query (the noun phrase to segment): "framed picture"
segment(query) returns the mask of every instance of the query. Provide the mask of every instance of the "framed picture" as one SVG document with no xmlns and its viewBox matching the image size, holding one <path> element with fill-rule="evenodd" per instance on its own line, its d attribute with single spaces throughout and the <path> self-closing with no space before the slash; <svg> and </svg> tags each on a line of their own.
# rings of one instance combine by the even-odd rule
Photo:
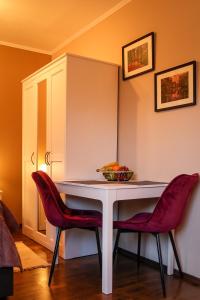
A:
<svg viewBox="0 0 200 300">
<path fill-rule="evenodd" d="M 154 70 L 154 33 L 152 32 L 148 34 L 135 40 L 128 44 L 122 47 L 122 62 L 123 80 L 128 80 L 126 79 L 132 78 L 136 76 L 141 75 L 150 71 Z"/>
<path fill-rule="evenodd" d="M 192 61 L 185 64 L 180 65 L 163 71 L 155 74 L 155 111 L 169 110 L 170 109 L 194 105 L 196 104 L 196 61 Z"/>
</svg>

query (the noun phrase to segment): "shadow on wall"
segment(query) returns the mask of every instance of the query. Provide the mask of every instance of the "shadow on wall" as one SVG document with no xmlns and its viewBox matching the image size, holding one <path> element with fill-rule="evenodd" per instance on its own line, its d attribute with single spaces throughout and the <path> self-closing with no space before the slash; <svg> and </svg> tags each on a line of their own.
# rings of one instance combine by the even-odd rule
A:
<svg viewBox="0 0 200 300">
<path fill-rule="evenodd" d="M 136 170 L 136 163 L 137 159 L 136 154 L 136 148 L 135 146 L 137 138 L 137 120 L 138 112 L 137 114 L 138 104 L 138 95 L 135 90 L 133 85 L 133 81 L 129 80 L 123 81 L 122 78 L 122 71 L 120 67 L 119 81 L 120 79 L 119 96 L 119 110 L 118 133 L 118 147 L 119 159 L 120 163 L 124 164 L 134 171 Z"/>
</svg>

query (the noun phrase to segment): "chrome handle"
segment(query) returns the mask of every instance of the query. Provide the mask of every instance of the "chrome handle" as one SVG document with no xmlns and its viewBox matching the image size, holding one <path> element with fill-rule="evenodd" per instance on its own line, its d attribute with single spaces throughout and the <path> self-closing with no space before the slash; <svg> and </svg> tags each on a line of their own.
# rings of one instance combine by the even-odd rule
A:
<svg viewBox="0 0 200 300">
<path fill-rule="evenodd" d="M 31 157 L 31 163 L 34 165 L 35 164 L 33 159 L 34 153 L 35 152 L 32 152 Z"/>
</svg>

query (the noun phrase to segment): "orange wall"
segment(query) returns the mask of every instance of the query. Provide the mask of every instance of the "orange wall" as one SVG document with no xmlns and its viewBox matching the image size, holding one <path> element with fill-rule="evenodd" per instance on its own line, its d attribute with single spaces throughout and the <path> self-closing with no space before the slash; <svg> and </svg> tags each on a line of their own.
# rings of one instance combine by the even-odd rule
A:
<svg viewBox="0 0 200 300">
<path fill-rule="evenodd" d="M 120 76 L 119 122 L 119 157 L 121 163 L 126 164 L 134 170 L 139 179 L 150 179 L 167 181 L 179 173 L 185 172 L 187 173 L 200 172 L 200 109 L 199 96 L 200 86 L 199 65 L 200 57 L 199 24 L 200 0 L 194 0 L 161 0 L 133 0 L 127 5 L 74 41 L 55 54 L 54 57 L 64 52 L 68 52 L 112 62 L 121 65 L 121 47 L 126 44 L 152 31 L 156 33 L 156 72 L 193 60 L 197 60 L 197 105 L 183 108 L 160 112 L 154 112 L 154 71 L 123 82 Z M 196 238 L 199 234 L 200 223 L 199 219 L 200 209 L 200 189 L 198 189 L 182 226 L 176 234 L 176 238 L 184 272 L 200 277 L 200 260 L 198 259 L 200 250 L 200 238 Z M 133 242 L 128 245 L 133 247 Z"/>
<path fill-rule="evenodd" d="M 0 46 L 0 189 L 3 190 L 3 200 L 13 212 L 19 222 L 21 222 L 21 216 L 22 210 L 21 206 L 22 190 L 21 188 L 22 184 L 21 179 L 22 173 L 21 166 L 22 158 L 21 160 L 22 150 L 22 103 L 21 80 L 51 60 L 50 56 L 5 46 Z"/>
</svg>

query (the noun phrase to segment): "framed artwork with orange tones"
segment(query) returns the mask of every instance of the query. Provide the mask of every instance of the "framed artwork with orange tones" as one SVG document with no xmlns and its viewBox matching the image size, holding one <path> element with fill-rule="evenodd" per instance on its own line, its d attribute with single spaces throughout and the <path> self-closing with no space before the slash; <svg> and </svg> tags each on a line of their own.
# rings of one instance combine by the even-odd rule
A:
<svg viewBox="0 0 200 300">
<path fill-rule="evenodd" d="M 155 67 L 154 62 L 154 32 L 151 32 L 146 35 L 139 38 L 129 43 L 122 47 L 122 62 L 123 80 L 125 80 L 141 75 L 150 71 L 154 70 Z"/>
<path fill-rule="evenodd" d="M 194 105 L 196 104 L 196 61 L 192 61 L 187 63 L 159 72 L 154 75 L 155 76 L 154 80 L 155 86 L 155 111 L 159 111 L 182 107 Z"/>
</svg>

